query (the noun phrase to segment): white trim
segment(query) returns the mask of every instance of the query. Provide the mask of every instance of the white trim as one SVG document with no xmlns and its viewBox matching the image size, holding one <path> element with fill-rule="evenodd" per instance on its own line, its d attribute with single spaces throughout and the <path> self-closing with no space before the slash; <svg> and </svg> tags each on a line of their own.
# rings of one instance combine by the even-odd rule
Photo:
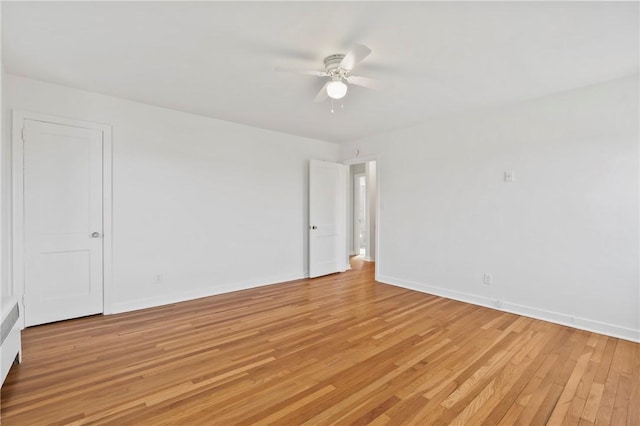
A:
<svg viewBox="0 0 640 426">
<path fill-rule="evenodd" d="M 103 136 L 103 314 L 112 313 L 111 301 L 113 276 L 112 271 L 112 249 L 113 245 L 112 226 L 112 133 L 110 125 L 90 122 L 25 111 L 12 110 L 12 229 L 13 233 L 12 244 L 12 294 L 19 299 L 21 312 L 24 312 L 23 296 L 24 292 L 24 186 L 23 178 L 24 160 L 24 149 L 22 141 L 22 131 L 25 119 L 101 131 Z M 25 315 L 21 315 L 23 329 Z"/>
<path fill-rule="evenodd" d="M 369 155 L 361 157 L 355 157 L 345 160 L 342 161 L 342 164 L 349 165 L 359 164 L 366 163 L 372 161 L 378 161 L 378 155 L 373 154 L 375 155 Z"/>
<path fill-rule="evenodd" d="M 380 238 L 381 232 L 380 232 L 382 220 L 381 219 L 382 202 L 381 193 L 381 177 L 381 161 L 378 155 L 375 156 L 376 166 L 376 217 L 375 240 L 375 254 L 374 275 L 374 279 L 380 275 L 380 264 L 381 260 L 380 255 L 380 248 L 382 244 Z"/>
<path fill-rule="evenodd" d="M 252 280 L 248 280 L 232 284 L 205 287 L 194 289 L 188 291 L 122 302 L 113 303 L 112 308 L 112 313 L 120 313 L 166 305 L 176 303 L 227 293 L 294 281 L 309 277 L 296 273 L 286 274 L 269 277 L 268 279 Z"/>
<path fill-rule="evenodd" d="M 473 294 L 415 282 L 387 276 L 377 276 L 376 281 L 420 292 L 481 306 L 545 321 L 561 325 L 640 343 L 640 331 L 616 325 L 585 318 L 576 317 L 568 314 L 550 311 L 500 300 L 496 300 L 483 296 Z"/>
<path fill-rule="evenodd" d="M 338 196 L 339 202 L 339 208 L 342 213 L 339 217 L 340 220 L 338 224 L 340 231 L 338 237 L 338 241 L 342 241 L 343 243 L 338 245 L 339 249 L 338 255 L 341 260 L 342 267 L 339 272 L 344 272 L 350 269 L 347 252 L 348 252 L 348 248 L 344 242 L 346 239 L 348 227 L 347 224 L 348 209 L 347 198 L 348 196 L 346 188 L 349 177 L 349 167 L 340 163 L 335 163 L 340 165 L 340 180 L 339 188 L 340 192 Z M 347 259 L 345 263 L 344 259 Z"/>
<path fill-rule="evenodd" d="M 24 166 L 23 155 L 22 132 L 23 124 L 25 116 L 21 112 L 13 110 L 12 119 L 12 216 L 11 220 L 12 224 L 12 257 L 11 280 L 11 295 L 17 297 L 21 314 L 21 327 L 24 328 L 24 300 L 23 296 L 24 280 L 24 255 L 23 190 L 23 170 Z"/>
<path fill-rule="evenodd" d="M 112 172 L 113 168 L 112 157 L 112 131 L 111 126 L 106 125 L 102 127 L 103 137 L 103 314 L 112 314 L 112 309 L 111 302 L 112 298 L 113 280 L 113 205 Z"/>
</svg>

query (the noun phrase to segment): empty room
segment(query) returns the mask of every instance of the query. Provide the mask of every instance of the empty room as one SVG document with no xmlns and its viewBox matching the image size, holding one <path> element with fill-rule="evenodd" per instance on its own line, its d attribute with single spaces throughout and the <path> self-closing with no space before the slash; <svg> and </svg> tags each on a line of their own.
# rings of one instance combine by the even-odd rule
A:
<svg viewBox="0 0 640 426">
<path fill-rule="evenodd" d="M 1 1 L 0 236 L 0 420 L 3 425 L 465 425 L 640 425 L 640 2 L 594 1 L 433 2 Z"/>
</svg>

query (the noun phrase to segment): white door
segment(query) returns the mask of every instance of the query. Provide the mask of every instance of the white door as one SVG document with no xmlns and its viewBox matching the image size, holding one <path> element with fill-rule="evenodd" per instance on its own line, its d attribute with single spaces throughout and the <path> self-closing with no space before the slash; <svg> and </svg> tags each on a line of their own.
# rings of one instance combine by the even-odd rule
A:
<svg viewBox="0 0 640 426">
<path fill-rule="evenodd" d="M 24 123 L 23 137 L 24 145 L 24 291 L 25 325 L 28 326 L 99 313 L 103 312 L 102 181 L 103 134 L 100 130 L 88 129 L 26 119 Z"/>
<path fill-rule="evenodd" d="M 337 272 L 345 271 L 344 257 L 346 229 L 344 219 L 346 215 L 344 199 L 345 187 L 345 166 L 340 164 L 321 161 L 311 160 L 310 164 L 309 185 L 310 189 L 309 214 L 309 277 L 316 277 Z"/>
</svg>

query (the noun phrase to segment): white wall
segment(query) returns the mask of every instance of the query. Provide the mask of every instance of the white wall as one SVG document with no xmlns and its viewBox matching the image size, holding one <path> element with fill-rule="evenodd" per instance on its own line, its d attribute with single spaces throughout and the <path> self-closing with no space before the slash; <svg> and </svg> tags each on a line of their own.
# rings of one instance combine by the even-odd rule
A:
<svg viewBox="0 0 640 426">
<path fill-rule="evenodd" d="M 9 289 L 9 269 L 7 264 L 8 258 L 9 245 L 8 230 L 10 225 L 8 211 L 10 204 L 8 201 L 11 196 L 9 185 L 8 172 L 9 170 L 7 166 L 10 162 L 10 155 L 5 149 L 5 145 L 1 141 L 4 130 L 4 123 L 0 119 L 0 305 L 1 307 L 3 298 L 10 294 Z M 0 102 L 4 105 L 4 90 L 2 90 L 4 75 L 4 66 L 0 62 Z M 0 5 L 0 18 L 1 20 L 2 5 Z M 0 46 L 2 41 L 0 30 Z"/>
<path fill-rule="evenodd" d="M 50 84 L 6 74 L 4 82 L 5 96 L 3 111 L 5 129 L 3 141 L 5 151 L 10 140 L 10 109 L 18 109 L 76 119 L 111 124 L 113 131 L 113 311 L 121 311 L 303 277 L 307 273 L 308 159 L 337 160 L 339 149 L 337 145 L 226 122 Z M 162 284 L 154 284 L 155 274 L 162 274 Z"/>
<path fill-rule="evenodd" d="M 371 261 L 375 261 L 376 255 L 376 234 L 377 212 L 377 176 L 376 169 L 377 165 L 375 161 L 366 162 L 367 208 L 367 237 L 366 260 Z"/>
<path fill-rule="evenodd" d="M 429 121 L 418 126 L 356 141 L 342 146 L 342 158 L 349 159 L 358 148 L 361 156 L 378 155 L 380 197 L 378 278 L 382 281 L 507 310 L 636 340 L 640 338 L 639 251 L 639 138 L 638 75 L 515 105 Z M 515 183 L 505 183 L 502 176 L 505 170 L 515 170 Z M 482 285 L 484 272 L 493 273 L 493 286 Z"/>
<path fill-rule="evenodd" d="M 0 301 L 5 297 L 10 295 L 10 248 L 11 225 L 10 221 L 11 211 L 11 197 L 10 174 L 11 160 L 9 140 L 0 142 Z M 3 106 L 5 103 L 5 92 L 3 88 L 5 77 L 4 67 L 0 71 L 0 98 Z M 0 135 L 4 135 L 7 131 L 6 121 L 0 119 Z"/>
<path fill-rule="evenodd" d="M 362 157 L 377 155 L 380 198 L 379 237 L 379 280 L 490 306 L 500 301 L 504 309 L 633 339 L 640 337 L 639 247 L 638 76 L 512 106 L 433 120 L 422 125 L 353 142 L 342 147 L 342 159 L 350 158 L 357 147 Z M 336 160 L 339 156 L 335 145 L 178 112 L 5 74 L 3 79 L 2 214 L 8 211 L 10 108 L 112 124 L 114 142 L 114 310 L 119 311 L 301 277 L 306 273 L 307 164 L 310 158 Z M 504 170 L 515 170 L 516 182 L 508 184 L 503 182 Z M 493 286 L 482 285 L 483 272 L 493 273 Z M 152 283 L 156 273 L 164 275 L 162 284 Z M 0 247 L 10 247 L 5 232 Z M 7 214 L 2 215 L 3 231 L 7 229 Z"/>
</svg>

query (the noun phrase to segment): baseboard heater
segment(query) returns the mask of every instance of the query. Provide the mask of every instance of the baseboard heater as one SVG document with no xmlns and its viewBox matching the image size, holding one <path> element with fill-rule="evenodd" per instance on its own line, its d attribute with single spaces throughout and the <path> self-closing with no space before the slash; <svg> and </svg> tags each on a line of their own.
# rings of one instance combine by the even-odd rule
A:
<svg viewBox="0 0 640 426">
<path fill-rule="evenodd" d="M 1 366 L 0 375 L 0 386 L 2 385 L 12 365 L 17 362 L 21 362 L 21 331 L 20 310 L 18 304 L 17 299 L 13 298 L 9 298 L 2 302 L 1 311 L 2 319 L 0 325 L 0 362 Z"/>
</svg>

